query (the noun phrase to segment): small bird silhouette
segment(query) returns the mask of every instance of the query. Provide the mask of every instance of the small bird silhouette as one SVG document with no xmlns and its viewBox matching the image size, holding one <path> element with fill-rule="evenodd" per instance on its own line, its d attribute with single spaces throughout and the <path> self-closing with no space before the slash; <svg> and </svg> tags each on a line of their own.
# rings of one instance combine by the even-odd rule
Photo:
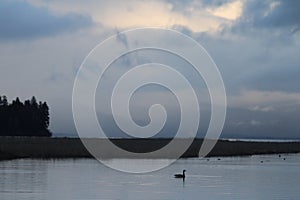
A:
<svg viewBox="0 0 300 200">
<path fill-rule="evenodd" d="M 185 175 L 186 169 L 185 171 L 184 169 L 182 174 L 176 174 L 175 173 L 174 178 L 181 178 L 185 179 Z"/>
</svg>

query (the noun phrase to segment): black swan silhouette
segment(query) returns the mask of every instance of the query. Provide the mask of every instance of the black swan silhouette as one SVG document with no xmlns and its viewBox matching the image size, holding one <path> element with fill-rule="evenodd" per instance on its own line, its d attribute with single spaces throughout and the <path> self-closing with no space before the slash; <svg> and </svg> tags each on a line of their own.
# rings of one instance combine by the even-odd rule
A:
<svg viewBox="0 0 300 200">
<path fill-rule="evenodd" d="M 184 169 L 182 174 L 176 174 L 175 173 L 174 178 L 183 178 L 184 179 L 185 178 L 185 174 L 186 170 L 185 171 Z"/>
</svg>

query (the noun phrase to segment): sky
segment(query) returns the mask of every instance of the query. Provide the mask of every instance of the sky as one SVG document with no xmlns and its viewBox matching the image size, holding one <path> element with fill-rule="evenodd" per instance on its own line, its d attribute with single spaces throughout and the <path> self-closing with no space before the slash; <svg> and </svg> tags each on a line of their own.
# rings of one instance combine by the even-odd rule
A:
<svg viewBox="0 0 300 200">
<path fill-rule="evenodd" d="M 280 0 L 276 1 L 242 0 L 173 0 L 133 1 L 59 0 L 2 0 L 0 6 L 0 95 L 6 95 L 10 101 L 19 96 L 22 101 L 34 95 L 40 100 L 49 102 L 51 116 L 50 129 L 54 134 L 76 134 L 72 113 L 72 90 L 77 71 L 86 56 L 96 45 L 112 35 L 131 28 L 158 27 L 179 31 L 189 36 L 201 44 L 208 52 L 218 67 L 223 79 L 227 95 L 227 114 L 222 137 L 233 138 L 249 138 L 300 139 L 300 133 L 300 61 L 299 57 L 300 47 L 300 2 Z M 166 89 L 153 86 L 137 93 L 132 104 L 136 107 L 131 117 L 139 124 L 145 125 L 149 122 L 148 107 L 159 99 L 169 113 L 166 126 L 158 136 L 167 136 L 178 127 L 178 104 L 170 92 Z M 170 55 L 149 51 L 129 55 L 114 64 L 114 68 L 107 72 L 107 77 L 119 76 L 125 68 L 138 63 L 144 63 L 152 58 L 157 61 L 163 60 L 168 64 L 177 68 L 193 79 L 193 74 L 188 65 Z M 110 86 L 106 80 L 106 86 L 97 88 L 96 105 L 99 122 L 103 122 L 114 137 L 122 137 L 106 110 L 105 99 L 101 99 Z M 201 105 L 203 112 L 198 135 L 202 136 L 207 128 L 210 108 L 206 103 L 207 95 L 202 81 L 191 80 L 200 87 L 198 97 L 204 99 Z M 128 46 L 126 38 L 119 38 L 121 44 Z M 166 41 L 168 39 L 161 37 L 156 40 Z"/>
</svg>

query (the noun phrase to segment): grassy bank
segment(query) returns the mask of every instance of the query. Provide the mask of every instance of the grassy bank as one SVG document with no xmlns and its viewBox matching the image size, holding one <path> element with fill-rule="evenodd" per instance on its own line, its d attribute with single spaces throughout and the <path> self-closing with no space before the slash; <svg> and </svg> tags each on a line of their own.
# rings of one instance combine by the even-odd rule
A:
<svg viewBox="0 0 300 200">
<path fill-rule="evenodd" d="M 39 158 L 43 159 L 52 158 L 90 158 L 92 157 L 78 138 L 49 138 L 27 137 L 0 137 L 0 160 L 20 158 Z M 255 142 L 233 141 L 220 140 L 209 154 L 208 156 L 237 156 L 261 154 L 292 153 L 300 153 L 300 142 Z M 113 139 L 112 142 L 123 149 L 133 152 L 140 153 L 150 152 L 159 149 L 169 143 L 170 139 Z M 98 139 L 85 139 L 92 142 L 100 148 L 99 156 L 107 158 L 133 157 L 128 154 L 119 154 L 118 152 L 114 152 L 107 148 L 108 143 L 106 140 Z M 202 143 L 202 139 L 197 139 L 192 144 L 188 150 L 184 153 L 182 157 L 197 157 Z M 153 154 L 153 158 L 170 158 L 177 153 L 175 152 L 164 152 L 160 154 Z M 184 141 L 185 140 L 177 140 L 179 148 Z M 138 156 L 133 158 L 143 158 Z"/>
</svg>

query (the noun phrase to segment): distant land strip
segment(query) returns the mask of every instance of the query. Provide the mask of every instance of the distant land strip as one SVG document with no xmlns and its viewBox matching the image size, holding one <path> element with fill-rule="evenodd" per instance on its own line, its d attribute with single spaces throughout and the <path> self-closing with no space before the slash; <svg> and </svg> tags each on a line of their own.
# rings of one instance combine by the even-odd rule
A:
<svg viewBox="0 0 300 200">
<path fill-rule="evenodd" d="M 93 157 L 85 147 L 79 138 L 58 138 L 36 137 L 0 137 L 0 160 L 16 159 L 21 158 L 45 159 L 60 158 L 91 158 Z M 262 154 L 298 153 L 300 153 L 300 142 L 272 142 L 240 141 L 219 140 L 213 149 L 208 155 L 208 157 L 225 156 L 246 156 Z M 171 141 L 171 139 L 111 139 L 111 142 L 121 148 L 131 152 L 135 152 L 135 155 L 142 155 L 141 153 L 151 152 L 160 149 Z M 109 141 L 102 139 L 86 139 L 84 140 L 89 141 L 97 146 L 99 150 L 99 156 L 104 159 L 119 158 L 145 158 L 142 156 L 133 156 L 130 154 L 119 154 L 107 148 Z M 198 157 L 199 150 L 203 141 L 202 139 L 195 139 L 192 144 L 181 157 L 183 158 L 194 157 Z M 172 152 L 166 152 L 158 155 L 156 154 L 146 158 L 174 158 L 177 156 Z M 184 142 L 184 139 L 177 139 L 178 144 Z"/>
</svg>

